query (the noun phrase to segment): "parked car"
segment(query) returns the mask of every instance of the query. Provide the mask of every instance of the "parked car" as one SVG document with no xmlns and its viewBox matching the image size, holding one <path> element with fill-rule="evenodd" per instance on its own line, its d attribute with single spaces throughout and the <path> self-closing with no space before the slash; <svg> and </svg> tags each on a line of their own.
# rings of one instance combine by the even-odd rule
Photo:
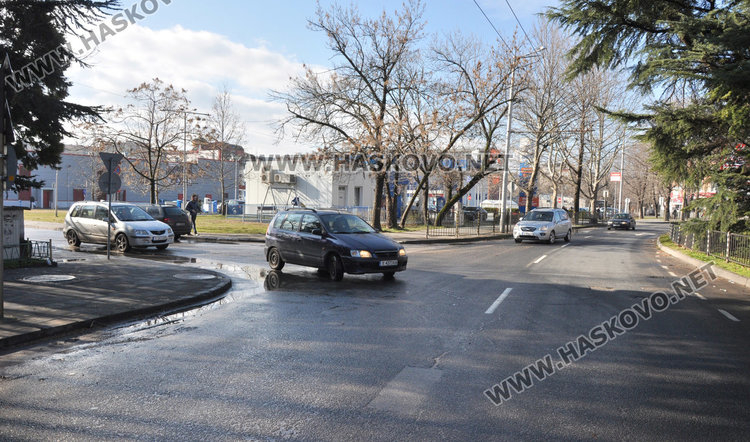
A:
<svg viewBox="0 0 750 442">
<path fill-rule="evenodd" d="M 475 221 L 478 219 L 482 221 L 486 221 L 488 213 L 487 211 L 480 207 L 463 207 L 463 213 L 465 221 Z"/>
<path fill-rule="evenodd" d="M 529 240 L 546 241 L 553 244 L 557 238 L 562 238 L 567 242 L 571 240 L 572 232 L 572 225 L 567 211 L 560 209 L 534 209 L 527 213 L 513 228 L 513 236 L 516 243 L 520 243 L 524 240 Z"/>
<path fill-rule="evenodd" d="M 137 204 L 156 220 L 161 221 L 169 225 L 172 229 L 174 233 L 176 242 L 183 235 L 190 235 L 192 228 L 192 222 L 189 213 L 174 204 Z"/>
<path fill-rule="evenodd" d="M 166 249 L 174 240 L 174 233 L 170 226 L 160 221 L 155 220 L 145 211 L 136 205 L 125 203 L 111 203 L 111 213 L 108 213 L 108 203 L 102 202 L 83 201 L 74 203 L 70 208 L 65 217 L 63 233 L 69 245 L 78 247 L 82 242 L 102 244 L 107 244 L 108 229 L 113 248 L 123 253 L 133 248 L 143 248 L 153 246 L 161 250 Z"/>
<path fill-rule="evenodd" d="M 636 220 L 628 213 L 621 213 L 616 215 L 608 221 L 607 225 L 607 229 L 610 230 L 613 228 L 618 229 L 626 229 L 635 230 L 636 226 Z"/>
<path fill-rule="evenodd" d="M 228 199 L 226 202 L 226 211 L 221 202 L 218 203 L 217 208 L 220 214 L 227 215 L 240 215 L 244 213 L 244 208 L 245 202 L 241 200 L 232 199 Z"/>
<path fill-rule="evenodd" d="M 272 269 L 281 270 L 287 262 L 304 266 L 317 267 L 321 273 L 325 272 L 332 280 L 340 281 L 345 273 L 355 274 L 382 273 L 386 279 L 392 278 L 396 272 L 405 270 L 407 265 L 407 256 L 403 247 L 389 238 L 379 233 L 363 220 L 355 215 L 334 210 L 292 209 L 278 212 L 269 224 L 266 234 L 265 245 L 265 257 Z"/>
</svg>

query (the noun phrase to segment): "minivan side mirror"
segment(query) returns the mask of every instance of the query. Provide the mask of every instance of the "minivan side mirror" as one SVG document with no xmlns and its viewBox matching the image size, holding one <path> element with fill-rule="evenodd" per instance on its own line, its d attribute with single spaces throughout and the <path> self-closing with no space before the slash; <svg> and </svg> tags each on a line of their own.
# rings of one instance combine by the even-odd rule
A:
<svg viewBox="0 0 750 442">
<path fill-rule="evenodd" d="M 311 232 L 311 234 L 315 235 L 322 236 L 322 229 L 318 229 L 313 229 Z"/>
</svg>

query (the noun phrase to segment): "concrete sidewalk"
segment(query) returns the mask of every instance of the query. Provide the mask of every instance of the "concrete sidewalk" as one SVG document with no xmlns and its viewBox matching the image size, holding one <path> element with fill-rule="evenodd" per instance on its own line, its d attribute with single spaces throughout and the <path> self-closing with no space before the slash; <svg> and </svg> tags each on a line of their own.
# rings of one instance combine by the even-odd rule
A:
<svg viewBox="0 0 750 442">
<path fill-rule="evenodd" d="M 114 254 L 108 262 L 105 256 L 62 251 L 55 249 L 56 266 L 15 269 L 5 269 L 3 285 L 4 317 L 0 319 L 0 351 L 31 342 L 38 339 L 130 320 L 135 320 L 187 309 L 220 298 L 231 286 L 231 279 L 217 272 L 149 260 L 126 257 Z"/>
</svg>

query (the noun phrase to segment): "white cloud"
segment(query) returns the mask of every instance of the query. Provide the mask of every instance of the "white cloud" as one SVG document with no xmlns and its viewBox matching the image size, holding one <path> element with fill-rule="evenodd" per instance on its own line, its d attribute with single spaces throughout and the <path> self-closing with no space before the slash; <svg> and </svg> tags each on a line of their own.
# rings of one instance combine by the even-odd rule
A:
<svg viewBox="0 0 750 442">
<path fill-rule="evenodd" d="M 85 60 L 93 66 L 89 68 L 72 67 L 66 73 L 73 84 L 70 100 L 81 104 L 113 106 L 125 104 L 126 91 L 157 77 L 166 83 L 186 89 L 193 106 L 204 112 L 209 111 L 214 98 L 225 84 L 232 92 L 234 104 L 248 128 L 244 144 L 248 153 L 291 153 L 304 151 L 310 148 L 286 139 L 279 145 L 274 145 L 275 137 L 270 123 L 284 116 L 283 105 L 268 101 L 269 90 L 282 90 L 287 86 L 289 77 L 302 72 L 302 63 L 268 49 L 261 43 L 256 47 L 248 47 L 230 40 L 225 36 L 205 31 L 194 31 L 178 26 L 163 30 L 154 30 L 135 24 L 123 32 L 106 40 Z"/>
</svg>

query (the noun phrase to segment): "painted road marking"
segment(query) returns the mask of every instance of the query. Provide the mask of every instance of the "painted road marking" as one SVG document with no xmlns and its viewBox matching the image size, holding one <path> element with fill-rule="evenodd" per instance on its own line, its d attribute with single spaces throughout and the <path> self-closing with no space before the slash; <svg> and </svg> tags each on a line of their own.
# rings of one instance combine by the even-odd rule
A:
<svg viewBox="0 0 750 442">
<path fill-rule="evenodd" d="M 586 236 L 584 236 L 584 239 L 589 239 L 593 237 L 590 235 Z"/>
<path fill-rule="evenodd" d="M 704 296 L 699 293 L 695 293 L 695 296 L 703 300 L 707 300 L 708 299 L 704 297 Z"/>
<path fill-rule="evenodd" d="M 485 314 L 492 314 L 504 299 L 508 296 L 512 289 L 513 288 L 506 288 L 504 291 L 493 303 L 485 312 Z"/>
<path fill-rule="evenodd" d="M 570 245 L 570 243 L 566 244 L 565 244 L 560 247 L 561 248 L 562 248 L 566 247 Z"/>
<path fill-rule="evenodd" d="M 669 266 L 662 265 L 661 266 L 662 268 L 666 270 L 670 269 L 667 267 Z"/>
<path fill-rule="evenodd" d="M 717 310 L 729 319 L 736 322 L 740 322 L 740 320 L 728 312 L 724 310 L 720 309 Z"/>
<path fill-rule="evenodd" d="M 544 255 L 542 256 L 532 263 L 537 264 L 540 262 L 545 258 L 548 256 L 546 255 Z"/>
<path fill-rule="evenodd" d="M 673 272 L 669 271 L 668 274 L 671 276 L 676 278 L 678 276 Z"/>
</svg>

